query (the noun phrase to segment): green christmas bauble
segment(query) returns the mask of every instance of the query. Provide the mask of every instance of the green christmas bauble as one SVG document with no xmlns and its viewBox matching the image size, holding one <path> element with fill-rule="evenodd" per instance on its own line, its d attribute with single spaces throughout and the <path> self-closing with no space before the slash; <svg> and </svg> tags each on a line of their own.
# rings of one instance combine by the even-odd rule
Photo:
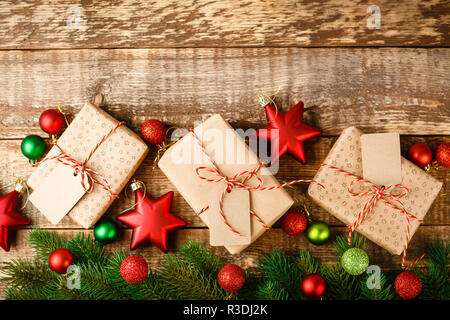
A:
<svg viewBox="0 0 450 320">
<path fill-rule="evenodd" d="M 307 230 L 307 231 L 306 235 L 308 240 L 312 243 L 316 245 L 321 245 L 329 241 L 331 235 L 329 226 L 324 222 L 320 221 L 315 221 L 311 222 Z"/>
<path fill-rule="evenodd" d="M 44 155 L 46 148 L 45 142 L 44 141 L 40 136 L 36 135 L 29 135 L 22 141 L 21 148 L 22 153 L 29 159 L 33 161 L 35 161 L 39 159 Z"/>
<path fill-rule="evenodd" d="M 341 260 L 341 264 L 345 271 L 352 275 L 360 275 L 366 271 L 369 265 L 369 258 L 367 254 L 364 250 L 357 248 L 351 248 L 343 253 Z"/>
<path fill-rule="evenodd" d="M 117 225 L 113 220 L 108 218 L 103 218 L 105 219 L 102 219 L 95 225 L 94 230 L 94 234 L 95 240 L 102 244 L 107 244 L 111 243 L 115 241 L 118 235 L 119 231 L 119 229 Z"/>
</svg>

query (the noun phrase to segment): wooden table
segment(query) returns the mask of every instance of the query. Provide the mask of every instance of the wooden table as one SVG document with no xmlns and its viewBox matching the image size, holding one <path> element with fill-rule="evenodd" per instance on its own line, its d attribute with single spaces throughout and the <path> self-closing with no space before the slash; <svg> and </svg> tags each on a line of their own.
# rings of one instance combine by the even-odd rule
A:
<svg viewBox="0 0 450 320">
<path fill-rule="evenodd" d="M 401 135 L 402 154 L 415 142 L 426 142 L 434 151 L 440 143 L 450 141 L 450 68 L 449 5 L 445 0 L 417 1 L 377 0 L 375 8 L 366 1 L 286 1 L 231 0 L 225 1 L 190 0 L 141 2 L 125 0 L 111 2 L 67 0 L 29 2 L 16 0 L 0 2 L 0 186 L 10 183 L 15 175 L 26 179 L 33 170 L 19 150 L 21 141 L 28 134 L 43 134 L 37 121 L 41 112 L 60 103 L 69 114 L 76 114 L 87 100 L 103 94 L 103 108 L 118 119 L 125 120 L 137 133 L 144 120 L 157 118 L 170 125 L 187 128 L 215 113 L 220 113 L 235 127 L 261 127 L 266 123 L 264 110 L 257 105 L 255 93 L 280 91 L 276 102 L 286 111 L 301 99 L 306 104 L 305 121 L 323 130 L 322 136 L 306 142 L 307 164 L 303 166 L 289 155 L 283 156 L 277 176 L 280 180 L 312 178 L 341 131 L 348 126 L 357 126 L 368 132 L 398 131 Z M 313 246 L 303 236 L 289 237 L 277 225 L 241 254 L 232 256 L 222 248 L 213 248 L 225 261 L 251 268 L 260 256 L 276 248 L 293 252 L 306 248 L 324 263 L 335 262 L 332 244 Z M 450 239 L 450 192 L 438 198 L 412 240 L 408 254 L 409 261 L 422 253 L 430 240 Z M 208 244 L 208 230 L 176 191 L 172 212 L 187 221 L 187 227 L 170 235 L 171 252 L 187 239 L 198 239 Z M 146 182 L 151 196 L 157 197 L 174 188 L 159 169 L 152 170 L 153 151 L 136 173 L 136 178 Z M 69 237 L 80 232 L 89 233 L 66 217 L 57 226 L 50 224 L 30 203 L 22 212 L 36 225 Z M 0 251 L 0 261 L 30 257 L 34 254 L 25 238 L 27 228 L 17 232 L 9 252 Z M 385 270 L 400 267 L 400 256 L 392 256 L 376 245 L 369 243 L 374 262 Z M 345 226 L 322 209 L 307 201 L 314 218 L 330 223 L 334 236 L 345 231 Z M 137 250 L 155 267 L 163 255 L 154 245 Z M 131 231 L 125 230 L 118 241 L 105 247 L 109 250 L 128 249 Z M 130 200 L 122 196 L 105 215 L 114 217 L 130 204 Z M 450 174 L 448 168 L 431 174 L 448 183 Z M 303 193 L 307 186 L 299 186 L 298 190 Z"/>
</svg>

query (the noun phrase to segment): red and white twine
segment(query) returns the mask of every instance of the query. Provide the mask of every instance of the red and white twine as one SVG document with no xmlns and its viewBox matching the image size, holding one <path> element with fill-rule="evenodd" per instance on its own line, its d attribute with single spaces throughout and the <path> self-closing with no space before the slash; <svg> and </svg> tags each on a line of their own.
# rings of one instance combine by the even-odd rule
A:
<svg viewBox="0 0 450 320">
<path fill-rule="evenodd" d="M 109 131 L 96 145 L 91 151 L 86 159 L 82 162 L 80 162 L 66 154 L 56 142 L 55 145 L 59 151 L 57 155 L 52 157 L 46 158 L 36 164 L 37 166 L 44 162 L 51 160 L 56 160 L 65 165 L 72 167 L 74 170 L 74 175 L 80 174 L 81 180 L 81 184 L 85 192 L 89 193 L 93 191 L 95 184 L 100 186 L 110 194 L 110 198 L 118 198 L 118 194 L 114 193 L 111 188 L 106 178 L 99 172 L 95 170 L 87 168 L 86 164 L 102 143 L 113 133 L 121 126 L 125 124 L 125 122 L 119 122 L 116 126 Z M 85 186 L 85 179 L 89 180 L 89 186 Z M 98 177 L 100 181 L 94 177 L 94 175 Z"/>
<path fill-rule="evenodd" d="M 409 269 L 424 257 L 424 254 L 414 261 L 406 268 L 405 265 L 407 250 L 410 238 L 410 219 L 415 220 L 422 224 L 422 220 L 408 213 L 400 199 L 406 196 L 409 192 L 408 188 L 401 184 L 397 184 L 379 188 L 371 182 L 338 168 L 324 163 L 320 165 L 344 174 L 345 175 L 354 178 L 347 187 L 347 191 L 353 196 L 356 197 L 371 196 L 364 204 L 363 208 L 359 212 L 353 224 L 349 228 L 348 242 L 351 246 L 351 237 L 353 233 L 371 212 L 377 202 L 381 200 L 387 205 L 396 210 L 404 215 L 407 222 L 405 243 L 403 249 L 402 262 L 401 264 L 402 268 L 407 270 Z M 352 191 L 352 186 L 359 181 L 371 187 L 367 191 L 356 193 Z M 390 193 L 396 187 L 403 189 L 402 193 L 398 195 L 394 195 Z M 388 201 L 389 198 L 395 201 L 398 206 L 395 205 Z"/>
<path fill-rule="evenodd" d="M 263 164 L 260 162 L 254 170 L 246 170 L 236 174 L 232 177 L 228 177 L 220 172 L 215 162 L 206 151 L 198 136 L 195 134 L 193 129 L 189 129 L 192 135 L 211 164 L 213 168 L 204 166 L 197 167 L 195 171 L 198 177 L 202 180 L 213 183 L 219 183 L 223 182 L 227 185 L 219 197 L 219 212 L 226 226 L 234 233 L 243 236 L 243 235 L 234 229 L 228 222 L 223 212 L 223 201 L 226 194 L 234 188 L 244 189 L 250 191 L 268 191 L 278 189 L 290 185 L 303 182 L 308 183 L 315 183 L 324 188 L 323 185 L 313 180 L 305 179 L 299 179 L 287 182 L 276 186 L 266 187 L 262 187 L 263 182 L 257 173 L 261 168 Z M 250 210 L 250 214 L 256 218 L 259 223 L 266 229 L 270 229 L 256 213 L 252 210 Z M 251 186 L 245 183 L 253 177 L 257 180 L 257 186 Z M 210 206 L 206 206 L 194 215 L 199 215 L 207 210 Z M 202 174 L 202 172 L 208 173 L 210 177 Z"/>
</svg>

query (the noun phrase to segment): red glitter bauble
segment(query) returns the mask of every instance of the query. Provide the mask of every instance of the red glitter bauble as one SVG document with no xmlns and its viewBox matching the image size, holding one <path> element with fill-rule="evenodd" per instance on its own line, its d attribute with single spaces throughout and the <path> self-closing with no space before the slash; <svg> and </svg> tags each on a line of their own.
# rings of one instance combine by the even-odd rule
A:
<svg viewBox="0 0 450 320">
<path fill-rule="evenodd" d="M 414 273 L 409 271 L 405 271 L 398 275 L 394 282 L 395 290 L 399 296 L 405 299 L 412 299 L 416 297 L 421 291 L 422 287 L 422 283 L 419 277 Z"/>
<path fill-rule="evenodd" d="M 289 213 L 285 214 L 281 222 L 282 229 L 283 229 L 285 233 L 291 236 L 296 236 L 302 233 L 306 230 L 308 221 L 307 220 L 306 214 L 302 212 L 287 212 Z"/>
<path fill-rule="evenodd" d="M 149 270 L 148 264 L 144 258 L 138 255 L 133 255 L 124 259 L 121 264 L 120 272 L 124 280 L 129 283 L 136 284 L 141 282 L 147 277 Z"/>
<path fill-rule="evenodd" d="M 64 118 L 63 114 L 59 111 L 55 109 L 50 109 L 45 111 L 41 114 L 41 115 L 39 119 L 39 124 L 42 130 L 51 135 L 57 134 L 58 133 L 63 129 L 65 121 Z"/>
<path fill-rule="evenodd" d="M 245 274 L 243 270 L 238 266 L 234 264 L 228 264 L 221 269 L 218 275 L 218 281 L 220 286 L 225 290 L 229 292 L 235 292 L 242 288 L 245 282 Z"/>
<path fill-rule="evenodd" d="M 448 143 L 443 143 L 437 148 L 436 153 L 436 159 L 439 164 L 440 165 L 447 168 L 450 168 L 450 142 L 446 142 Z"/>
<path fill-rule="evenodd" d="M 164 141 L 166 134 L 166 128 L 164 124 L 160 121 L 155 119 L 151 119 L 147 121 L 142 124 L 141 129 L 141 134 L 144 140 L 150 144 L 154 145 L 158 145 L 162 143 Z"/>
<path fill-rule="evenodd" d="M 432 152 L 431 150 L 426 144 L 422 143 L 416 143 L 409 148 L 408 153 L 408 159 L 420 167 L 423 168 L 429 164 L 432 160 Z"/>
<path fill-rule="evenodd" d="M 310 274 L 303 278 L 301 285 L 301 288 L 302 292 L 307 298 L 312 299 L 316 299 L 321 298 L 324 294 L 326 290 L 326 283 L 323 277 L 317 274 Z"/>
<path fill-rule="evenodd" d="M 74 260 L 72 253 L 68 250 L 64 248 L 60 248 L 55 250 L 49 255 L 48 262 L 50 268 L 54 271 L 60 274 L 64 274 L 67 272 L 67 268 L 71 265 L 73 264 Z"/>
</svg>

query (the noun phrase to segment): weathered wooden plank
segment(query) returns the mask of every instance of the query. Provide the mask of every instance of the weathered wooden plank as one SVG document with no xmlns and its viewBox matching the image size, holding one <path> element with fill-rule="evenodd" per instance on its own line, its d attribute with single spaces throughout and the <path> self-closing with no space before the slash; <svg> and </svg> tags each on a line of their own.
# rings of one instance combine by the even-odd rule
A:
<svg viewBox="0 0 450 320">
<path fill-rule="evenodd" d="M 335 141 L 336 137 L 320 137 L 306 143 L 307 155 L 307 165 L 302 165 L 287 154 L 281 159 L 279 171 L 276 176 L 281 181 L 295 180 L 301 177 L 309 179 L 313 177 L 319 166 L 328 153 Z M 33 169 L 27 162 L 26 158 L 20 153 L 20 140 L 0 140 L 0 186 L 5 185 L 13 180 L 13 176 L 18 176 L 26 178 L 30 175 Z M 135 177 L 146 183 L 151 196 L 157 197 L 175 188 L 159 169 L 152 169 L 151 154 L 138 170 Z M 426 217 L 424 223 L 428 225 L 450 225 L 450 208 L 449 203 L 450 195 L 447 190 L 447 194 L 438 197 Z M 186 221 L 190 227 L 204 226 L 200 219 L 194 216 L 192 210 L 176 190 L 173 205 L 173 212 Z M 450 141 L 448 136 L 427 137 L 401 136 L 403 154 L 405 154 L 409 146 L 416 142 L 426 142 L 434 151 L 443 141 Z M 332 225 L 342 225 L 344 224 L 310 201 L 306 200 L 314 218 L 319 220 L 323 220 Z M 43 227 L 53 227 L 42 214 L 37 211 L 31 203 L 22 211 L 35 225 Z M 106 215 L 114 217 L 130 206 L 134 200 L 125 198 L 124 193 L 112 206 Z M 301 201 L 306 199 L 303 195 L 307 188 L 307 184 L 295 186 L 294 190 L 288 187 L 287 191 L 296 196 Z M 431 173 L 442 181 L 449 181 L 450 170 L 442 169 Z M 67 216 L 56 228 L 79 227 Z"/>
<path fill-rule="evenodd" d="M 99 92 L 105 96 L 105 109 L 113 115 L 126 121 L 136 129 L 148 118 L 155 117 L 182 127 L 192 126 L 194 121 L 203 119 L 214 113 L 221 113 L 226 119 L 243 126 L 260 126 L 265 123 L 264 110 L 257 105 L 256 96 L 258 92 L 270 93 L 280 89 L 277 102 L 280 109 L 287 110 L 301 99 L 306 103 L 305 121 L 322 129 L 325 135 L 337 135 L 347 126 L 356 124 L 368 132 L 397 131 L 403 134 L 450 134 L 450 103 L 448 93 L 450 85 L 450 49 L 383 48 L 379 49 L 317 48 L 277 48 L 245 49 L 232 48 L 226 49 L 55 50 L 47 51 L 0 51 L 0 138 L 20 138 L 29 133 L 42 133 L 38 127 L 38 119 L 41 112 L 60 103 L 71 113 L 75 114 L 86 100 L 92 100 Z"/>
<path fill-rule="evenodd" d="M 330 264 L 335 262 L 336 257 L 332 243 L 337 234 L 344 234 L 347 230 L 342 227 L 332 227 L 332 242 L 321 246 L 311 245 L 304 236 L 292 237 L 287 235 L 280 229 L 273 229 L 267 232 L 248 248 L 240 254 L 232 255 L 222 247 L 209 247 L 209 231 L 203 228 L 197 229 L 182 229 L 171 233 L 169 243 L 170 253 L 176 252 L 176 248 L 187 240 L 198 240 L 205 244 L 221 257 L 225 263 L 235 263 L 247 268 L 254 267 L 259 257 L 270 252 L 276 248 L 287 252 L 294 253 L 300 250 L 308 250 L 323 263 Z M 429 243 L 436 240 L 450 240 L 450 226 L 421 226 L 416 233 L 410 243 L 408 250 L 407 261 L 412 261 L 425 252 Z M 26 230 L 19 230 L 9 252 L 0 251 L 0 262 L 9 261 L 16 258 L 31 258 L 35 253 L 26 240 Z M 370 264 L 379 264 L 383 270 L 398 269 L 401 263 L 401 256 L 391 255 L 377 245 L 367 240 L 369 251 L 373 259 Z M 142 255 L 153 268 L 158 267 L 160 259 L 165 255 L 153 245 L 149 245 L 142 248 L 136 249 L 133 253 Z M 108 251 L 124 250 L 128 252 L 131 235 L 131 230 L 124 230 L 117 241 L 104 247 Z M 92 234 L 92 230 L 85 231 L 77 230 L 52 230 L 68 238 L 79 232 Z"/>
<path fill-rule="evenodd" d="M 256 46 L 448 46 L 450 42 L 448 33 L 449 19 L 449 3 L 443 0 L 421 1 L 399 1 L 379 0 L 374 4 L 363 0 L 353 1 L 330 0 L 317 2 L 312 0 L 290 1 L 237 0 L 221 1 L 200 0 L 192 1 L 142 1 L 122 0 L 109 3 L 76 0 L 40 1 L 7 0 L 0 3 L 0 48 L 16 49 L 79 48 L 205 47 Z"/>
</svg>

